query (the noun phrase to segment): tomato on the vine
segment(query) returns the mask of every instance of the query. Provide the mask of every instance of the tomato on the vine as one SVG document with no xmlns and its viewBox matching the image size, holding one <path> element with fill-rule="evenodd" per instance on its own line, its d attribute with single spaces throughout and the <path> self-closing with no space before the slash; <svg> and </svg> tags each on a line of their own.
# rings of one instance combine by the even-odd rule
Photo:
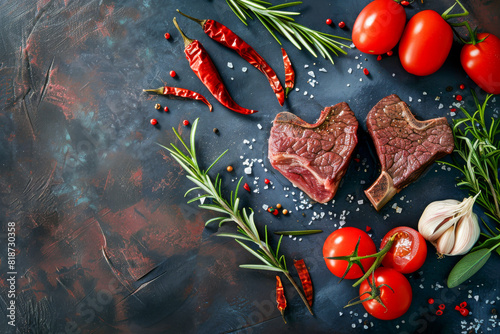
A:
<svg viewBox="0 0 500 334">
<path fill-rule="evenodd" d="M 405 28 L 400 41 L 399 48 L 399 54 L 400 60 L 405 70 L 410 73 L 415 75 L 424 76 L 429 75 L 437 71 L 444 63 L 451 49 L 453 38 L 453 32 L 450 26 L 441 15 L 432 10 L 425 10 L 418 13 L 411 18 Z"/>
<path fill-rule="evenodd" d="M 361 300 L 365 299 L 372 294 L 372 288 L 371 283 L 375 286 L 375 298 L 361 303 L 368 313 L 377 318 L 383 320 L 390 320 L 395 319 L 403 315 L 410 307 L 412 299 L 412 290 L 410 284 L 404 275 L 391 268 L 379 267 L 374 273 L 375 279 L 375 283 L 373 284 L 373 277 L 371 274 L 369 278 L 361 283 L 359 291 Z"/>
<path fill-rule="evenodd" d="M 500 94 L 500 40 L 496 35 L 485 33 L 479 33 L 476 38 L 479 40 L 485 38 L 484 41 L 474 44 L 467 44 L 463 46 L 460 56 L 462 66 L 469 77 L 481 88 L 488 93 L 495 94 Z"/>
<path fill-rule="evenodd" d="M 422 266 L 426 259 L 427 251 L 427 246 L 424 238 L 419 232 L 409 227 L 404 226 L 400 226 L 389 231 L 382 240 L 380 248 L 382 249 L 393 235 L 396 234 L 396 237 L 390 250 L 386 254 L 382 262 L 383 266 L 394 269 L 401 273 L 408 274 L 417 271 Z"/>
<path fill-rule="evenodd" d="M 363 256 L 376 253 L 376 245 L 366 232 L 353 227 L 345 227 L 335 231 L 329 235 L 325 241 L 323 248 L 323 255 L 328 268 L 336 277 L 343 277 L 348 267 L 348 262 L 344 260 L 340 260 L 328 259 L 327 257 L 347 256 L 353 254 L 358 244 L 357 253 L 358 256 Z M 363 274 L 363 273 L 358 265 L 352 265 L 348 272 L 344 278 L 351 279 L 360 278 Z M 360 262 L 366 272 L 375 260 L 375 258 L 368 258 L 360 260 Z"/>
<path fill-rule="evenodd" d="M 364 53 L 377 54 L 383 54 L 394 48 L 398 42 L 403 32 L 406 21 L 406 13 L 402 6 L 397 3 L 393 0 L 376 0 L 371 2 L 361 11 L 356 20 L 353 27 L 352 38 L 353 42 L 357 49 Z"/>
</svg>

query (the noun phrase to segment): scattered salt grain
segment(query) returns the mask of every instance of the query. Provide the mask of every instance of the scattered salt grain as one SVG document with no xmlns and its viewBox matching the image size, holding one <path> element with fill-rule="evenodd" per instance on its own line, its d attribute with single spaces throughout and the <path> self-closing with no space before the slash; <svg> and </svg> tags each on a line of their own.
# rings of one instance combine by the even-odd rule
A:
<svg viewBox="0 0 500 334">
<path fill-rule="evenodd" d="M 408 99 L 410 103 L 411 101 L 412 103 L 413 99 L 410 95 Z"/>
<path fill-rule="evenodd" d="M 311 94 L 310 97 L 310 99 L 313 99 L 314 97 L 315 96 Z"/>
<path fill-rule="evenodd" d="M 427 91 L 426 93 L 425 91 L 421 94 L 425 96 L 426 94 L 427 96 Z"/>
<path fill-rule="evenodd" d="M 258 129 L 261 130 L 263 128 L 261 124 L 257 124 Z"/>
<path fill-rule="evenodd" d="M 268 211 L 266 210 L 270 207 L 266 204 L 263 204 L 262 206 L 263 210 Z"/>
<path fill-rule="evenodd" d="M 361 199 L 362 200 L 358 200 L 358 204 L 361 205 L 365 202 Z"/>
<path fill-rule="evenodd" d="M 227 67 L 232 69 L 234 67 L 232 62 L 228 62 L 227 65 Z"/>
<path fill-rule="evenodd" d="M 325 72 L 326 74 L 327 70 L 324 68 L 320 68 L 319 71 L 321 72 Z"/>
<path fill-rule="evenodd" d="M 350 87 L 350 84 L 345 85 L 348 87 Z"/>
<path fill-rule="evenodd" d="M 392 77 L 395 77 L 397 75 L 394 73 L 392 73 Z"/>
<path fill-rule="evenodd" d="M 234 80 L 234 78 L 232 77 L 229 79 Z"/>
<path fill-rule="evenodd" d="M 436 96 L 435 99 L 435 101 L 440 101 L 440 97 L 438 96 Z"/>
<path fill-rule="evenodd" d="M 350 75 L 353 71 L 353 69 L 351 68 L 350 69 L 349 67 L 348 72 Z"/>
<path fill-rule="evenodd" d="M 242 67 L 242 72 L 247 72 L 248 68 L 247 70 L 247 67 Z"/>
<path fill-rule="evenodd" d="M 299 92 L 297 91 L 301 90 L 299 88 L 295 88 L 295 91 Z"/>
<path fill-rule="evenodd" d="M 310 66 L 306 64 L 305 63 L 304 68 L 308 68 Z"/>
<path fill-rule="evenodd" d="M 307 96 L 308 94 L 308 92 L 306 90 L 304 93 L 304 96 Z"/>
<path fill-rule="evenodd" d="M 252 167 L 246 167 L 244 170 L 245 174 L 249 175 L 252 174 Z"/>
<path fill-rule="evenodd" d="M 438 109 L 443 109 L 444 107 L 444 106 L 441 102 L 438 106 Z"/>
<path fill-rule="evenodd" d="M 309 71 L 308 74 L 310 76 L 314 78 L 315 78 L 315 74 L 314 71 Z"/>
</svg>

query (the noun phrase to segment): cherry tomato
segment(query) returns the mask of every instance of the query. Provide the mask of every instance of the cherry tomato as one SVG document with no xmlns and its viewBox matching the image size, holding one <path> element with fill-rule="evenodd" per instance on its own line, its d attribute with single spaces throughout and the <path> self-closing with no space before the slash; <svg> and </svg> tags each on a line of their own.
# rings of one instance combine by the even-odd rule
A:
<svg viewBox="0 0 500 334">
<path fill-rule="evenodd" d="M 395 319 L 403 315 L 410 307 L 412 299 L 412 290 L 410 284 L 404 275 L 391 268 L 379 267 L 374 273 L 376 286 L 383 284 L 390 286 L 390 288 L 386 286 L 379 287 L 380 299 L 385 306 L 385 307 L 377 301 L 373 299 L 362 303 L 362 304 L 368 313 L 377 318 L 383 320 L 390 320 Z M 359 292 L 362 299 L 368 297 L 372 290 L 372 289 L 367 279 L 361 283 Z M 372 283 L 372 275 L 368 278 Z"/>
<path fill-rule="evenodd" d="M 328 259 L 325 257 L 344 256 L 351 255 L 355 249 L 359 239 L 358 256 L 370 255 L 376 253 L 376 248 L 372 239 L 362 230 L 352 227 L 345 227 L 335 231 L 329 235 L 325 241 L 323 248 L 323 255 L 328 268 L 336 277 L 342 277 L 348 266 L 348 262 L 344 260 L 336 260 Z M 363 273 L 358 265 L 354 264 L 346 275 L 345 279 L 353 279 L 361 277 Z M 368 258 L 360 261 L 365 271 L 372 265 L 376 258 Z"/>
<path fill-rule="evenodd" d="M 481 33 L 477 35 L 477 39 L 479 40 L 486 37 L 484 41 L 475 45 L 469 44 L 464 45 L 461 51 L 460 58 L 462 66 L 469 77 L 481 88 L 488 93 L 495 94 L 500 94 L 500 39 L 493 34 Z"/>
<path fill-rule="evenodd" d="M 352 38 L 354 44 L 361 52 L 373 54 L 383 54 L 394 48 L 400 39 L 403 32 L 406 21 L 406 13 L 402 6 L 392 0 L 375 0 L 370 3 L 361 11 L 356 20 L 353 27 Z"/>
<path fill-rule="evenodd" d="M 419 232 L 409 227 L 404 226 L 400 226 L 389 231 L 382 240 L 380 248 L 384 247 L 392 235 L 397 234 L 397 235 L 391 248 L 384 258 L 382 263 L 384 267 L 392 268 L 399 272 L 406 274 L 414 272 L 418 270 L 422 266 L 426 259 L 427 251 L 427 246 L 424 238 Z"/>
<path fill-rule="evenodd" d="M 429 75 L 437 71 L 444 63 L 450 51 L 453 40 L 453 32 L 449 24 L 436 12 L 432 10 L 425 10 L 418 13 L 411 18 L 405 28 L 399 44 L 399 54 L 400 60 L 405 70 L 410 73 L 415 75 L 424 76 Z"/>
</svg>

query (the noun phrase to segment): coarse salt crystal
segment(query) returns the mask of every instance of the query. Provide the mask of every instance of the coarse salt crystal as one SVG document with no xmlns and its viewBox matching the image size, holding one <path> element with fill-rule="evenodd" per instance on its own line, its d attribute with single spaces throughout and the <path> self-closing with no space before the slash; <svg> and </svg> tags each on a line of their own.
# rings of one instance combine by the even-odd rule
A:
<svg viewBox="0 0 500 334">
<path fill-rule="evenodd" d="M 310 66 L 306 64 L 305 63 L 304 68 L 308 68 Z"/>
<path fill-rule="evenodd" d="M 242 67 L 242 72 L 247 72 L 248 68 L 247 70 L 247 67 Z"/>
<path fill-rule="evenodd" d="M 257 124 L 258 129 L 261 130 L 263 128 L 261 124 Z"/>
<path fill-rule="evenodd" d="M 298 87 L 294 89 L 297 91 L 297 93 L 300 89 Z"/>
<path fill-rule="evenodd" d="M 232 69 L 234 67 L 232 63 L 233 62 L 228 62 L 227 65 L 227 67 Z"/>
<path fill-rule="evenodd" d="M 314 71 L 309 71 L 308 74 L 310 76 L 314 78 L 315 78 L 315 74 Z"/>
<path fill-rule="evenodd" d="M 426 95 L 427 95 L 427 91 L 426 93 L 425 91 L 421 94 Z"/>
<path fill-rule="evenodd" d="M 395 77 L 397 75 L 394 73 L 392 73 L 392 77 Z"/>
<path fill-rule="evenodd" d="M 443 109 L 444 107 L 444 106 L 441 102 L 438 106 L 438 109 Z"/>
<path fill-rule="evenodd" d="M 413 100 L 411 96 L 409 96 L 408 100 L 409 98 L 409 102 L 413 102 L 411 101 Z"/>
<path fill-rule="evenodd" d="M 308 94 L 308 92 L 306 90 L 304 93 L 304 96 L 307 96 Z"/>
<path fill-rule="evenodd" d="M 350 69 L 349 67 L 348 72 L 350 75 L 353 71 L 353 69 L 351 68 Z"/>
<path fill-rule="evenodd" d="M 325 72 L 326 74 L 327 70 L 324 68 L 320 68 L 319 71 L 321 72 Z"/>
<path fill-rule="evenodd" d="M 246 167 L 244 170 L 244 172 L 248 175 L 252 174 L 252 167 Z"/>
<path fill-rule="evenodd" d="M 361 199 L 362 200 L 358 200 L 358 204 L 361 205 L 365 202 Z"/>
</svg>

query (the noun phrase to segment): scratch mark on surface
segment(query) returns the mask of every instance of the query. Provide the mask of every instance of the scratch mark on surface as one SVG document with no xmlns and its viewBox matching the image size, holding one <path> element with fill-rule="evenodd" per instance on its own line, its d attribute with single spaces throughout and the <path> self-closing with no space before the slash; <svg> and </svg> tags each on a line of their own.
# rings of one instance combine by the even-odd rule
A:
<svg viewBox="0 0 500 334">
<path fill-rule="evenodd" d="M 23 102 L 22 106 L 25 113 L 29 122 L 31 130 L 32 130 L 32 135 L 35 142 L 36 140 L 36 136 L 34 128 L 29 112 L 27 108 L 26 101 L 24 97 L 27 95 L 27 92 L 23 98 Z M 28 93 L 29 91 L 31 89 L 28 89 Z"/>
<path fill-rule="evenodd" d="M 109 170 L 105 183 L 103 190 L 105 191 L 110 177 L 111 175 L 111 170 Z"/>
<path fill-rule="evenodd" d="M 75 300 L 76 298 L 72 291 L 65 286 L 60 280 L 59 278 L 56 278 L 56 281 L 69 293 L 67 294 L 71 295 Z"/>
<path fill-rule="evenodd" d="M 48 188 L 52 179 L 57 166 L 57 162 L 56 161 L 54 168 L 53 168 L 51 173 L 49 177 L 43 186 L 41 190 L 40 194 L 38 198 L 39 199 L 43 196 L 45 192 Z"/>
<path fill-rule="evenodd" d="M 256 323 L 251 325 L 243 326 L 243 327 L 228 331 L 222 332 L 220 333 L 226 334 L 239 332 L 243 330 L 243 329 L 247 329 L 247 330 L 253 327 L 261 325 L 265 323 L 276 319 L 279 318 L 281 319 L 281 316 L 278 315 L 271 318 L 265 320 L 261 322 Z"/>
<path fill-rule="evenodd" d="M 144 214 L 143 214 L 138 210 L 136 209 L 138 208 L 134 208 L 134 211 L 139 215 L 146 220 L 147 220 L 147 219 Z"/>
<path fill-rule="evenodd" d="M 53 57 L 52 61 L 46 73 L 46 74 L 40 97 L 37 105 L 38 107 L 43 99 L 44 99 L 47 87 L 50 80 L 51 72 L 53 68 L 54 62 L 55 57 Z"/>
<path fill-rule="evenodd" d="M 90 82 L 87 82 L 85 85 L 80 88 L 80 91 L 87 87 L 88 86 Z"/>
<path fill-rule="evenodd" d="M 142 303 L 141 299 L 136 296 L 136 294 L 144 288 L 158 279 L 164 275 L 167 274 L 167 270 L 156 277 L 147 282 L 143 283 L 137 288 L 124 298 L 124 300 L 132 296 L 133 296 L 138 299 Z"/>
</svg>

